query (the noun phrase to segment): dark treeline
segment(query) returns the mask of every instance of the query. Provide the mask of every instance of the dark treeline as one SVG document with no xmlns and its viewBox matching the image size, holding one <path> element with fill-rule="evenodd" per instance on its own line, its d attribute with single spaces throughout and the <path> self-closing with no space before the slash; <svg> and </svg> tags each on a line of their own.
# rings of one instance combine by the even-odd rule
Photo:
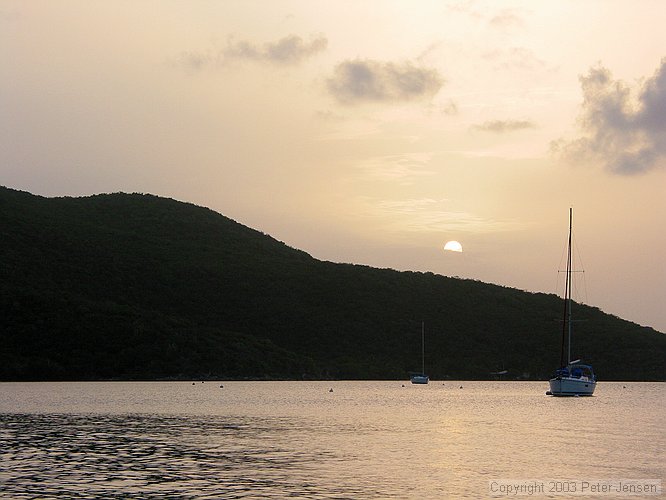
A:
<svg viewBox="0 0 666 500">
<path fill-rule="evenodd" d="M 559 362 L 561 298 L 438 275 L 323 262 L 205 208 L 149 195 L 115 194 L 76 198 L 46 198 L 0 187 L 0 380 L 71 380 L 187 378 L 280 378 L 405 379 L 410 371 L 419 371 L 421 320 L 426 324 L 426 368 L 433 379 L 487 379 L 492 371 L 508 370 L 508 378 L 546 379 Z M 573 355 L 593 364 L 601 380 L 665 380 L 666 335 L 579 304 Z"/>
</svg>

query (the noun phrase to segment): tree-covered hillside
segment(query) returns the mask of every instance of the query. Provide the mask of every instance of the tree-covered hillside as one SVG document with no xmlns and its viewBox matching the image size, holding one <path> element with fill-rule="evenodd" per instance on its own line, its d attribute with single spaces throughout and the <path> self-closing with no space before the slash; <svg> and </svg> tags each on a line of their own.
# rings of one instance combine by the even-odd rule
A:
<svg viewBox="0 0 666 500">
<path fill-rule="evenodd" d="M 316 378 L 405 379 L 410 371 L 419 371 L 421 320 L 426 322 L 426 367 L 432 378 L 489 378 L 491 372 L 507 369 L 511 378 L 547 379 L 559 361 L 562 299 L 494 285 L 424 273 L 394 271 L 363 266 L 323 262 L 205 208 L 149 195 L 115 194 L 76 198 L 46 198 L 0 187 L 0 376 L 1 380 L 201 378 Z M 666 376 L 666 335 L 582 305 L 576 307 L 577 327 L 573 354 L 593 364 L 601 380 L 664 380 Z"/>
</svg>

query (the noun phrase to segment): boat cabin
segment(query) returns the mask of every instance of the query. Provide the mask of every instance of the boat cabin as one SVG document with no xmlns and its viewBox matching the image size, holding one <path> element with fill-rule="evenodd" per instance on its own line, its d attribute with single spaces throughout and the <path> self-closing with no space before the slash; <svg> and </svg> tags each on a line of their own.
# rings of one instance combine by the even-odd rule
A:
<svg viewBox="0 0 666 500">
<path fill-rule="evenodd" d="M 561 368 L 556 371 L 556 377 L 562 377 L 582 379 L 586 378 L 589 380 L 594 381 L 595 377 L 592 366 L 588 365 L 578 364 L 572 364 L 568 366 Z"/>
</svg>

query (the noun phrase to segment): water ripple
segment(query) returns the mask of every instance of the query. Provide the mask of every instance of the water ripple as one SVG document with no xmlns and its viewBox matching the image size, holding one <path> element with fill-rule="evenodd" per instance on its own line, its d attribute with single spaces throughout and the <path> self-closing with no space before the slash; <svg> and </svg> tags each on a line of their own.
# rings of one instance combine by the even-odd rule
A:
<svg viewBox="0 0 666 500">
<path fill-rule="evenodd" d="M 242 498 L 250 495 L 256 498 L 271 498 L 294 496 L 322 497 L 321 485 L 317 486 L 307 474 L 322 462 L 337 459 L 331 452 L 305 451 L 283 445 L 282 435 L 299 429 L 287 419 L 240 419 L 232 421 L 218 417 L 201 417 L 126 415 L 58 415 L 0 414 L 0 457 L 3 493 L 17 499 L 40 497 L 110 498 L 131 496 L 137 498 Z M 337 487 L 341 498 L 350 494 Z"/>
</svg>

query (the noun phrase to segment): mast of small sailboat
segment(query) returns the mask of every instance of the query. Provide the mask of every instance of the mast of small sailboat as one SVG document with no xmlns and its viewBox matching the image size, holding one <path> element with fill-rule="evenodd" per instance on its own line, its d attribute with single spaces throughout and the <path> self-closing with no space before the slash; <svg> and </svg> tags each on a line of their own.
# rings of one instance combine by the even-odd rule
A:
<svg viewBox="0 0 666 500">
<path fill-rule="evenodd" d="M 569 234 L 568 239 L 567 262 L 565 285 L 564 312 L 560 367 L 564 367 L 564 354 L 565 340 L 566 338 L 567 350 L 567 367 L 570 363 L 571 359 L 571 330 L 572 326 L 571 315 L 571 283 L 572 261 L 572 208 L 570 208 L 569 219 Z"/>
<path fill-rule="evenodd" d="M 424 341 L 424 321 L 422 321 L 422 371 L 422 375 L 425 375 L 425 360 Z"/>
</svg>

